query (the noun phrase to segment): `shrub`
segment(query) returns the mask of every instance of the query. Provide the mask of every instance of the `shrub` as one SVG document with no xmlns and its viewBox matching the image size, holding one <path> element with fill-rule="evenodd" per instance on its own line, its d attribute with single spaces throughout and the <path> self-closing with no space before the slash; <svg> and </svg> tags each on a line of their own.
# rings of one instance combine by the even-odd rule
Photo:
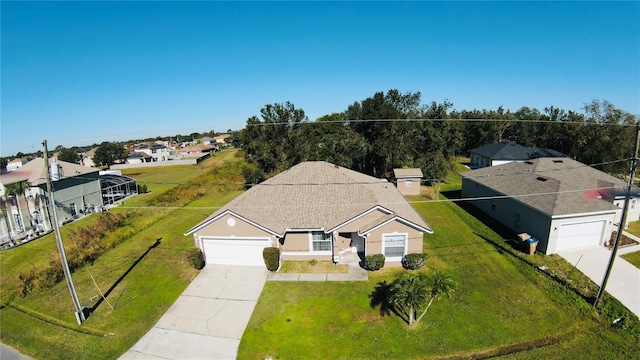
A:
<svg viewBox="0 0 640 360">
<path fill-rule="evenodd" d="M 200 248 L 196 247 L 192 248 L 187 251 L 187 257 L 188 261 L 192 267 L 198 270 L 204 268 L 205 264 L 204 257 L 202 252 Z"/>
<path fill-rule="evenodd" d="M 275 271 L 278 269 L 279 265 L 280 253 L 280 249 L 275 247 L 268 247 L 263 249 L 263 258 L 266 266 L 269 271 Z"/>
<path fill-rule="evenodd" d="M 413 254 L 406 254 L 402 260 L 402 264 L 405 269 L 412 270 L 416 270 L 421 268 L 425 265 L 427 258 L 427 254 L 423 253 L 417 253 Z"/>
<path fill-rule="evenodd" d="M 375 255 L 370 255 L 365 257 L 364 262 L 364 267 L 366 270 L 375 271 L 380 269 L 384 266 L 385 262 L 385 258 L 383 254 L 373 254 Z"/>
</svg>

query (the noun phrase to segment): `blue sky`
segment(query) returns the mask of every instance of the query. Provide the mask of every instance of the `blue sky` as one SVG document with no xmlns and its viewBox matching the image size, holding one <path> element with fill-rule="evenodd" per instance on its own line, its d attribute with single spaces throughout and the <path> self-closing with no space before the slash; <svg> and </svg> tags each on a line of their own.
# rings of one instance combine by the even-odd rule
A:
<svg viewBox="0 0 640 360">
<path fill-rule="evenodd" d="M 640 2 L 632 2 L 288 2 L 1 2 L 1 117 L 0 154 L 4 156 L 41 150 L 41 140 L 48 139 L 49 147 L 87 145 L 99 142 L 242 128 L 266 104 L 291 102 L 305 111 L 311 121 L 326 114 L 345 110 L 352 103 L 393 88 L 406 92 L 421 91 L 423 103 L 448 99 L 457 110 L 533 107 L 540 109 L 551 106 L 577 111 L 593 99 L 604 99 L 629 112 L 640 115 Z"/>
</svg>

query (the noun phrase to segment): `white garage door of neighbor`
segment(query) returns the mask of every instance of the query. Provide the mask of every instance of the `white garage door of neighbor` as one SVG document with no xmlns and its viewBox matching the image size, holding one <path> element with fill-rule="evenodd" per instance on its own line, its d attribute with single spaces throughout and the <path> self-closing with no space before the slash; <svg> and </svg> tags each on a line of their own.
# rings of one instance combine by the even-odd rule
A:
<svg viewBox="0 0 640 360">
<path fill-rule="evenodd" d="M 204 253 L 206 264 L 240 265 L 251 266 L 264 266 L 264 262 L 262 252 L 265 247 L 271 246 L 271 241 L 267 238 L 236 238 L 202 238 Z"/>
<path fill-rule="evenodd" d="M 601 244 L 605 222 L 605 220 L 596 221 L 568 224 L 562 224 L 560 227 L 558 241 L 557 250 L 564 250 Z"/>
</svg>

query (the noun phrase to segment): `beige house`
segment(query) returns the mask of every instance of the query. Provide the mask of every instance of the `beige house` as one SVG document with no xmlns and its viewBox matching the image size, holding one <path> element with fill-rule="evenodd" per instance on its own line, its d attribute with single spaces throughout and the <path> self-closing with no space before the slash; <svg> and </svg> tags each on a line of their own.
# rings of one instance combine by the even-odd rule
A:
<svg viewBox="0 0 640 360">
<path fill-rule="evenodd" d="M 296 260 L 332 260 L 338 263 L 344 254 L 355 253 L 361 256 L 383 253 L 387 263 L 399 263 L 405 254 L 422 252 L 424 234 L 433 232 L 429 225 L 405 199 L 395 186 L 383 179 L 379 179 L 325 162 L 303 162 L 250 189 L 190 229 L 184 235 L 194 235 L 195 244 L 203 250 L 207 263 L 243 265 L 263 265 L 262 251 L 266 247 L 280 247 L 283 259 Z"/>
<path fill-rule="evenodd" d="M 421 182 L 423 175 L 421 169 L 417 168 L 405 168 L 401 169 L 394 169 L 394 174 L 396 181 L 396 185 L 401 194 L 406 195 L 420 195 Z"/>
</svg>

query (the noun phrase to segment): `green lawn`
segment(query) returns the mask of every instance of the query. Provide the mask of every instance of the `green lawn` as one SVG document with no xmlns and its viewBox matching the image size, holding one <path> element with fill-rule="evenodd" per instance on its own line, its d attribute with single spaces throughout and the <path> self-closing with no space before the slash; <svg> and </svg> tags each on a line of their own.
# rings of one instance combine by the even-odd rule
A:
<svg viewBox="0 0 640 360">
<path fill-rule="evenodd" d="M 29 268 L 31 263 L 42 265 L 48 262 L 48 253 L 55 246 L 52 236 L 42 238 L 15 249 L 0 253 L 0 262 L 2 273 L 2 294 L 3 306 L 0 311 L 0 335 L 2 342 L 13 346 L 27 355 L 37 359 L 115 359 L 127 350 L 153 326 L 197 274 L 186 261 L 185 251 L 193 246 L 192 238 L 183 236 L 184 232 L 214 210 L 210 208 L 221 206 L 237 195 L 237 192 L 213 192 L 200 197 L 179 209 L 113 209 L 132 213 L 141 221 L 153 217 L 148 226 L 143 226 L 127 240 L 98 258 L 93 264 L 88 264 L 72 274 L 80 301 L 90 308 L 95 306 L 95 310 L 82 326 L 75 325 L 74 312 L 69 292 L 64 282 L 44 291 L 30 294 L 23 298 L 14 295 L 15 287 L 13 279 L 18 272 Z M 145 181 L 161 183 L 198 181 L 203 176 L 208 176 L 213 168 L 237 160 L 231 153 L 208 160 L 190 170 L 181 166 L 180 172 L 169 168 L 144 169 Z M 127 205 L 144 206 L 148 200 L 163 193 L 155 189 L 154 192 L 127 200 Z M 91 224 L 94 215 L 63 227 L 64 232 L 71 228 Z M 105 294 L 106 300 L 99 303 L 101 294 Z M 160 237 L 160 244 L 152 247 Z"/>
<path fill-rule="evenodd" d="M 636 267 L 640 269 L 640 251 L 636 251 L 638 252 L 635 252 L 623 255 L 621 257 L 632 264 Z"/>
<path fill-rule="evenodd" d="M 427 268 L 435 268 L 451 275 L 459 284 L 453 299 L 438 299 L 428 314 L 416 328 L 410 329 L 398 316 L 381 316 L 379 310 L 369 307 L 369 295 L 378 282 L 393 279 L 393 275 L 402 269 L 386 269 L 371 273 L 369 282 L 296 282 L 267 282 L 240 345 L 238 359 L 258 359 L 268 357 L 281 359 L 314 358 L 369 358 L 402 359 L 487 357 L 517 352 L 516 358 L 625 358 L 639 350 L 637 336 L 614 331 L 596 321 L 595 310 L 575 293 L 530 265 L 505 252 L 485 239 L 503 242 L 500 237 L 453 204 L 417 202 L 413 204 L 434 229 L 434 235 L 425 235 L 424 250 L 429 256 Z"/>
</svg>

